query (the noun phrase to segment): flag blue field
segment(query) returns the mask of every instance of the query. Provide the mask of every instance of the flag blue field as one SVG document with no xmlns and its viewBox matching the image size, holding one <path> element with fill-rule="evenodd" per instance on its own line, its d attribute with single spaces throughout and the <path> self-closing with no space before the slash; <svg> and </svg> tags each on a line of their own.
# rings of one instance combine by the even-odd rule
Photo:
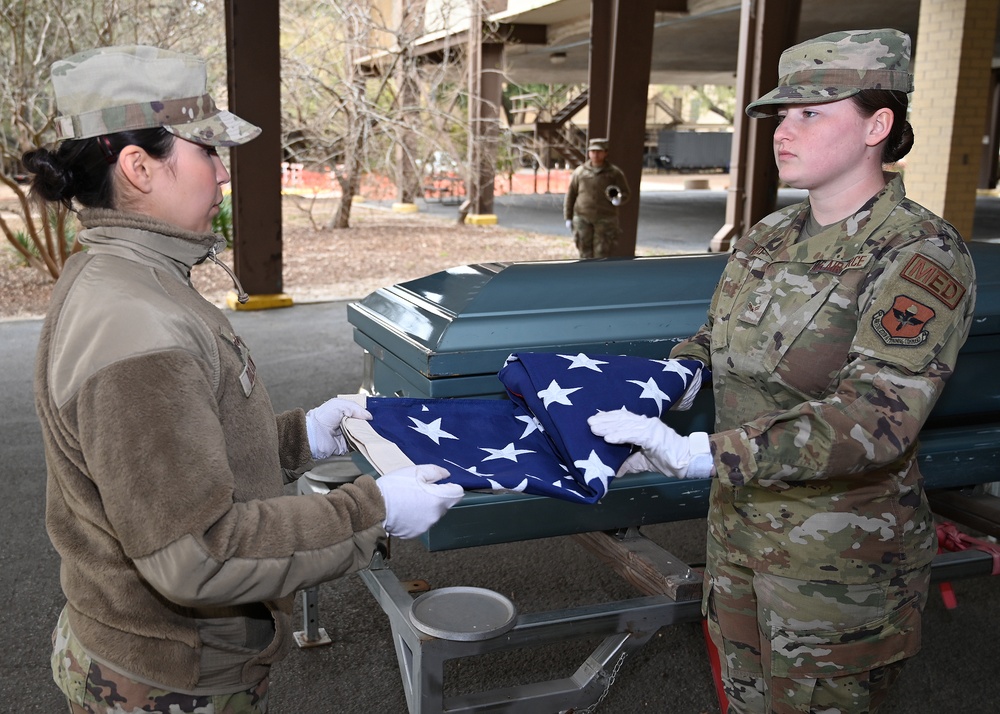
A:
<svg viewBox="0 0 1000 714">
<path fill-rule="evenodd" d="M 449 470 L 452 479 L 468 490 L 512 491 L 550 496 L 582 503 L 594 503 L 602 498 L 618 469 L 632 451 L 631 446 L 609 444 L 590 432 L 586 419 L 597 412 L 623 409 L 649 417 L 660 417 L 680 400 L 704 367 L 700 362 L 687 360 L 654 360 L 630 356 L 541 353 L 512 353 L 498 375 L 510 399 L 422 399 L 367 397 L 364 404 L 374 417 L 368 424 L 378 437 L 394 444 L 413 463 L 435 463 Z"/>
</svg>

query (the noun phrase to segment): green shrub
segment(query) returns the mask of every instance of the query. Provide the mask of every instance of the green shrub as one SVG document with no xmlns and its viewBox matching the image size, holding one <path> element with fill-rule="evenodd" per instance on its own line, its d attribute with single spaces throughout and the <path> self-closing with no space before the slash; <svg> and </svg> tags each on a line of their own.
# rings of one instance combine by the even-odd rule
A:
<svg viewBox="0 0 1000 714">
<path fill-rule="evenodd" d="M 42 259 L 39 247 L 29 234 L 24 231 L 21 230 L 14 232 L 14 238 L 23 249 L 35 258 Z M 76 229 L 72 222 L 68 221 L 64 223 L 64 233 L 63 237 L 67 255 L 71 254 L 76 240 Z M 11 251 L 15 256 L 18 265 L 27 267 L 31 265 L 20 251 Z M 48 216 L 53 233 L 57 233 L 58 223 L 55 212 L 49 211 Z M 38 239 L 43 239 L 41 233 Z"/>
<path fill-rule="evenodd" d="M 233 233 L 233 216 L 232 209 L 231 194 L 224 196 L 219 212 L 214 218 L 212 224 L 212 231 L 222 236 L 226 242 L 227 248 L 232 249 Z"/>
</svg>

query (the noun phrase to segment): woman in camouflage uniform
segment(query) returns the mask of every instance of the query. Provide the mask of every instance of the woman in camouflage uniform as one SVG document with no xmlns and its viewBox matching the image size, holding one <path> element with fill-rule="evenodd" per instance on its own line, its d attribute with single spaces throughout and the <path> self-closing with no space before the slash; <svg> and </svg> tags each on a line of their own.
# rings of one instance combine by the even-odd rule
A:
<svg viewBox="0 0 1000 714">
<path fill-rule="evenodd" d="M 54 634 L 53 674 L 72 712 L 131 712 L 261 714 L 267 711 L 268 671 L 289 649 L 292 593 L 367 566 L 388 533 L 410 538 L 425 530 L 463 495 L 460 485 L 433 483 L 448 473 L 434 465 L 406 468 L 375 481 L 366 476 L 324 495 L 284 497 L 283 477 L 347 449 L 339 422 L 347 415 L 370 419 L 368 412 L 346 400 L 332 399 L 305 414 L 300 408 L 276 415 L 246 345 L 220 310 L 202 298 L 190 283 L 190 270 L 225 245 L 210 229 L 229 176 L 215 149 L 251 141 L 260 129 L 217 107 L 207 93 L 204 62 L 194 57 L 142 46 L 99 48 L 54 63 L 52 79 L 60 114 L 55 120 L 61 146 L 25 154 L 34 196 L 67 205 L 82 204 L 80 241 L 87 250 L 71 257 L 55 289 L 40 337 L 35 379 L 36 405 L 45 442 L 48 475 L 46 526 L 61 559 L 61 582 L 67 600 Z"/>
<path fill-rule="evenodd" d="M 906 198 L 901 177 L 882 168 L 906 155 L 914 138 L 906 119 L 907 93 L 912 90 L 909 37 L 893 29 L 831 33 L 785 50 L 779 63 L 780 86 L 746 108 L 751 118 L 778 116 L 773 143 L 781 181 L 809 191 L 807 200 L 766 217 L 737 242 L 712 300 L 706 325 L 670 353 L 673 358 L 699 359 L 711 365 L 716 409 L 716 433 L 681 436 L 662 423 L 616 412 L 592 417 L 592 429 L 610 441 L 642 446 L 626 468 L 656 470 L 679 477 L 712 477 L 704 610 L 720 656 L 729 712 L 876 712 L 906 658 L 916 654 L 937 538 L 916 460 L 918 434 L 952 372 L 972 322 L 975 287 L 973 266 L 963 240 L 950 224 Z"/>
</svg>

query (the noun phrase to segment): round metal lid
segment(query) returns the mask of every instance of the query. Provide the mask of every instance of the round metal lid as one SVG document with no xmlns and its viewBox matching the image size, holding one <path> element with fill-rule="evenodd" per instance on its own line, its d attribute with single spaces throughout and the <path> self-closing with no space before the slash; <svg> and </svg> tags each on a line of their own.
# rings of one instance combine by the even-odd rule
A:
<svg viewBox="0 0 1000 714">
<path fill-rule="evenodd" d="M 473 587 L 450 587 L 430 591 L 414 599 L 409 614 L 411 622 L 421 632 L 442 639 L 461 641 L 477 641 L 499 636 L 514 627 L 517 617 L 516 607 L 508 598 L 491 590 Z"/>
</svg>

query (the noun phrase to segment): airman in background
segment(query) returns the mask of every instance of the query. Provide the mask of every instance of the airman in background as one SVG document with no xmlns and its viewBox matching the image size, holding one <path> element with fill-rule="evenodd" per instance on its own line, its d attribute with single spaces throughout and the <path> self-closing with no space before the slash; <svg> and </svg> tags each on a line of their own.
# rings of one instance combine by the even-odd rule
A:
<svg viewBox="0 0 1000 714">
<path fill-rule="evenodd" d="M 618 207 L 629 200 L 631 193 L 623 172 L 607 160 L 608 139 L 591 139 L 588 145 L 588 161 L 575 169 L 571 177 L 564 204 L 564 212 L 567 228 L 573 232 L 576 246 L 581 258 L 601 258 L 610 256 L 619 236 Z"/>
</svg>

